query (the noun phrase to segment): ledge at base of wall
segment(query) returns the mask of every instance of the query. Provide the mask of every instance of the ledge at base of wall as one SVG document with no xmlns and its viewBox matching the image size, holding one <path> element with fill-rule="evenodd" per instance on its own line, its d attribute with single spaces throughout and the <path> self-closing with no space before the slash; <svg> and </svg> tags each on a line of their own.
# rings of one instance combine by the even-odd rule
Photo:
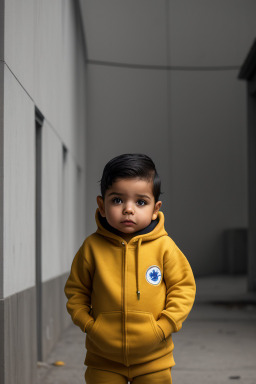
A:
<svg viewBox="0 0 256 384">
<path fill-rule="evenodd" d="M 0 384 L 35 384 L 36 380 L 37 358 L 37 331 L 36 312 L 37 308 L 36 297 L 36 288 L 33 287 L 1 300 L 0 302 Z M 42 284 L 42 353 L 43 359 L 45 359 L 59 338 L 62 332 L 71 322 L 70 318 L 66 311 L 66 299 L 64 293 L 64 287 L 68 274 L 64 274 L 48 281 Z"/>
</svg>

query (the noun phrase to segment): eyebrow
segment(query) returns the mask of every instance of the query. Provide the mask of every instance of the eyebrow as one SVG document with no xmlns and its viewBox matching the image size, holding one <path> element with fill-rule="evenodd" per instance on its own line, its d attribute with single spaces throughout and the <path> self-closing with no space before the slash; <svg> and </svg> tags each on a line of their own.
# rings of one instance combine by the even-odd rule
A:
<svg viewBox="0 0 256 384">
<path fill-rule="evenodd" d="M 134 196 L 141 198 L 145 198 L 149 200 L 151 200 L 151 198 L 147 195 L 141 194 L 137 194 Z M 112 193 L 108 194 L 109 197 L 114 195 L 117 196 L 123 196 L 126 194 L 115 192 L 110 192 Z"/>
<path fill-rule="evenodd" d="M 135 196 L 142 198 L 146 198 L 150 200 L 152 199 L 147 195 L 145 195 L 141 194 L 143 195 L 138 194 Z"/>
</svg>

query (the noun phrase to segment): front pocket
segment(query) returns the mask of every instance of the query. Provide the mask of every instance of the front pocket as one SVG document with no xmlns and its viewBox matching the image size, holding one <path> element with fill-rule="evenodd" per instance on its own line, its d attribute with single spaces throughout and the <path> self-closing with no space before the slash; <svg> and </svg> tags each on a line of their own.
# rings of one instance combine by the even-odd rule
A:
<svg viewBox="0 0 256 384">
<path fill-rule="evenodd" d="M 88 335 L 88 337 L 92 343 L 96 346 L 97 352 L 106 357 L 113 354 L 121 354 L 122 350 L 122 317 L 121 312 L 108 312 L 106 313 L 101 313 L 97 318 L 93 326 Z"/>
<path fill-rule="evenodd" d="M 152 351 L 158 347 L 162 340 L 161 330 L 158 327 L 152 313 L 135 311 L 129 311 L 127 315 L 127 339 L 128 355 L 137 356 L 145 355 Z"/>
</svg>

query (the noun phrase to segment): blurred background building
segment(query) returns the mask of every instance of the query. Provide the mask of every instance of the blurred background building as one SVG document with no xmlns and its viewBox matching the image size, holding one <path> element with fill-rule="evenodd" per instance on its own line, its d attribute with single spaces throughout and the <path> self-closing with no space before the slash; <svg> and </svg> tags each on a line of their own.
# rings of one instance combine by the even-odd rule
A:
<svg viewBox="0 0 256 384">
<path fill-rule="evenodd" d="M 78 0 L 0 0 L 0 384 L 35 383 L 36 362 L 45 358 L 70 320 L 66 312 L 63 288 L 74 255 L 86 236 L 96 229 L 94 219 L 99 183 L 103 167 L 112 157 L 125 152 L 141 152 L 153 157 L 163 182 L 163 210 L 165 214 L 167 231 L 189 259 L 196 276 L 234 272 L 247 272 L 246 236 L 248 224 L 247 127 L 247 107 L 246 82 L 238 80 L 238 74 L 256 35 L 256 3 L 252 0 L 218 1 L 202 0 Z M 232 255 L 241 263 L 235 269 Z M 239 252 L 231 251 L 237 243 Z"/>
</svg>

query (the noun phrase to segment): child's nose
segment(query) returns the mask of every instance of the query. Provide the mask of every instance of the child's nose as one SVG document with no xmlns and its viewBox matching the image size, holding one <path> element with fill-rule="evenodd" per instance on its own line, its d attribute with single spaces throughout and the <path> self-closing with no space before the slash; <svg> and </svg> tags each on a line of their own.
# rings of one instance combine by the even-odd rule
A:
<svg viewBox="0 0 256 384">
<path fill-rule="evenodd" d="M 123 210 L 124 214 L 133 214 L 134 212 L 134 210 L 132 204 L 126 204 L 125 208 L 124 206 L 124 212 Z"/>
</svg>

